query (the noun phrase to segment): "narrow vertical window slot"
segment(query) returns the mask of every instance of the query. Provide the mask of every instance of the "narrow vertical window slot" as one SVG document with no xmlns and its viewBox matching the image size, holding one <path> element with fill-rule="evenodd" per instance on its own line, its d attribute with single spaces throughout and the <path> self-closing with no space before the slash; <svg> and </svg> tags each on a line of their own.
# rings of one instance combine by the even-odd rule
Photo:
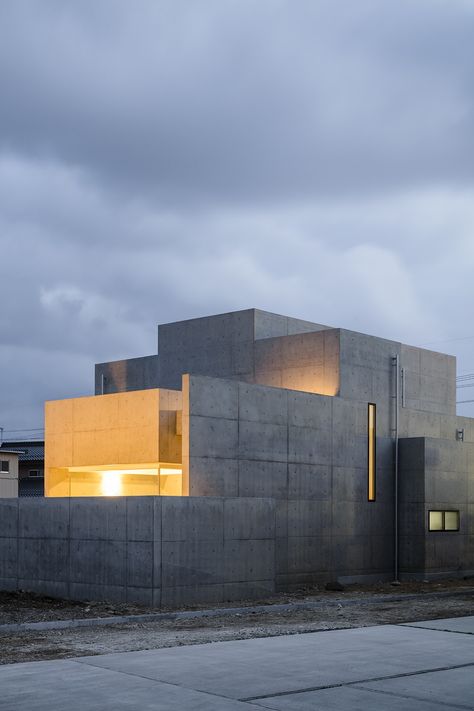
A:
<svg viewBox="0 0 474 711">
<path fill-rule="evenodd" d="M 368 407 L 368 501 L 376 501 L 376 405 L 369 402 Z"/>
</svg>

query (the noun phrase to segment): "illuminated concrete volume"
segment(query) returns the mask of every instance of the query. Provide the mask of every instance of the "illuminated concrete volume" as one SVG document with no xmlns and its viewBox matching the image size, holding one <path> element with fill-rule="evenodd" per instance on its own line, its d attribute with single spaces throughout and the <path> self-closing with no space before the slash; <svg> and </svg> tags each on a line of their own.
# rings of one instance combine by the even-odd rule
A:
<svg viewBox="0 0 474 711">
<path fill-rule="evenodd" d="M 171 510 L 168 497 L 192 497 L 196 521 L 202 516 L 203 554 L 195 553 L 197 524 L 184 532 L 177 511 L 184 511 L 184 503 L 175 503 L 173 518 L 165 516 L 160 533 L 163 571 L 173 571 L 161 590 L 181 589 L 179 600 L 204 599 L 213 585 L 224 585 L 219 595 L 230 595 L 228 577 L 242 585 L 246 575 L 257 576 L 266 591 L 337 578 L 345 580 L 471 574 L 474 570 L 474 420 L 456 416 L 456 365 L 454 357 L 371 336 L 252 309 L 159 326 L 159 354 L 96 365 L 95 396 L 47 403 L 45 484 L 47 497 L 163 497 L 163 511 Z M 256 523 L 250 525 L 252 498 L 273 515 L 249 549 Z M 239 572 L 237 561 L 254 557 L 272 561 L 273 571 Z M 212 571 L 198 584 L 193 576 L 214 555 Z M 232 542 L 234 569 L 230 574 L 225 551 L 226 534 Z M 218 502 L 215 520 L 207 496 Z M 192 578 L 181 578 L 188 569 Z"/>
</svg>

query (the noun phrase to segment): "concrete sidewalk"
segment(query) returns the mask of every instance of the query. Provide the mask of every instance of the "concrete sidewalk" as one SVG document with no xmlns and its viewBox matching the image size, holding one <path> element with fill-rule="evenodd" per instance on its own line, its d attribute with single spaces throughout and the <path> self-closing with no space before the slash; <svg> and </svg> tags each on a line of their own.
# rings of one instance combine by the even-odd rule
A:
<svg viewBox="0 0 474 711">
<path fill-rule="evenodd" d="M 8 711 L 88 711 L 132 709 L 226 711 L 264 708 L 296 711 L 310 709 L 390 710 L 405 711 L 441 711 L 449 709 L 474 709 L 474 616 L 401 625 L 393 625 L 236 641 L 54 661 L 17 664 L 0 667 L 0 709 Z"/>
</svg>

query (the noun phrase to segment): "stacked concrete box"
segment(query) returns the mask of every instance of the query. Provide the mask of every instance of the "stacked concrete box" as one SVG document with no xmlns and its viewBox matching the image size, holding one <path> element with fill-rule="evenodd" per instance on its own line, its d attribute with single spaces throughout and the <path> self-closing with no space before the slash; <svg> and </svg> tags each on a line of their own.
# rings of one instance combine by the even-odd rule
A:
<svg viewBox="0 0 474 711">
<path fill-rule="evenodd" d="M 275 502 L 268 499 L 187 498 L 178 497 L 125 497 L 121 498 L 100 498 L 0 499 L 0 589 L 9 590 L 22 589 L 59 597 L 86 600 L 106 600 L 168 607 L 205 602 L 215 602 L 267 595 L 275 590 Z"/>
<path fill-rule="evenodd" d="M 260 340 L 280 336 L 284 337 L 302 333 L 322 331 L 328 326 L 252 309 L 161 325 L 158 329 L 159 335 L 159 355 L 97 364 L 95 370 L 95 393 L 99 394 L 160 387 L 180 389 L 182 373 L 200 374 L 238 379 L 253 382 L 255 375 L 255 363 L 254 344 Z"/>
<path fill-rule="evenodd" d="M 420 571 L 429 578 L 445 575 L 461 575 L 472 574 L 474 570 L 474 444 L 430 438 L 411 438 L 400 440 L 400 557 L 401 571 L 405 577 L 419 577 Z M 429 514 L 431 510 L 459 510 L 460 531 L 428 531 Z"/>
</svg>

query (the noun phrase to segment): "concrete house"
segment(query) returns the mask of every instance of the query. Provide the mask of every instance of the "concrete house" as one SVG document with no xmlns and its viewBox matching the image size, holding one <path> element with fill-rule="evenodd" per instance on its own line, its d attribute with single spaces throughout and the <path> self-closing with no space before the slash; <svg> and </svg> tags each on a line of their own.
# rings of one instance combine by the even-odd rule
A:
<svg viewBox="0 0 474 711">
<path fill-rule="evenodd" d="M 159 354 L 96 365 L 94 396 L 46 403 L 45 501 L 20 501 L 18 537 L 35 536 L 52 546 L 50 571 L 36 570 L 25 553 L 25 570 L 16 570 L 16 584 L 74 597 L 110 598 L 168 604 L 238 599 L 318 582 L 468 575 L 474 573 L 474 420 L 456 416 L 456 358 L 350 331 L 252 309 L 158 326 Z M 45 528 L 37 529 L 39 504 L 45 506 Z"/>
</svg>

